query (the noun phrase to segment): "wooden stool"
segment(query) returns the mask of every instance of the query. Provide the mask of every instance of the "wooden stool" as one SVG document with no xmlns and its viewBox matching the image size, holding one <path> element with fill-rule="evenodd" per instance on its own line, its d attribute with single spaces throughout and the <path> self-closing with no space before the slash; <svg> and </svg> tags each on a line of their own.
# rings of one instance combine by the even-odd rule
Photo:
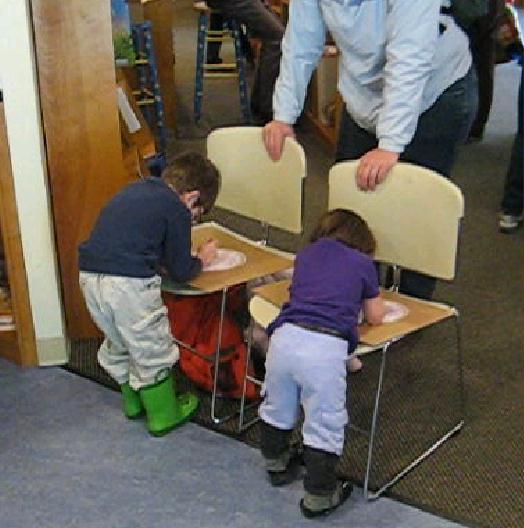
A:
<svg viewBox="0 0 524 528">
<path fill-rule="evenodd" d="M 240 34 L 238 23 L 234 20 L 224 20 L 222 29 L 216 30 L 210 30 L 210 17 L 211 13 L 221 14 L 219 10 L 211 10 L 204 4 L 202 5 L 194 5 L 194 9 L 199 13 L 198 24 L 196 70 L 194 100 L 194 118 L 196 123 L 201 119 L 202 109 L 202 101 L 204 89 L 204 79 L 238 78 L 240 105 L 244 119 L 248 124 L 251 120 L 251 116 L 247 86 L 245 58 L 241 48 Z M 207 62 L 207 44 L 213 42 L 218 43 L 233 42 L 235 51 L 235 62 L 218 64 Z"/>
</svg>

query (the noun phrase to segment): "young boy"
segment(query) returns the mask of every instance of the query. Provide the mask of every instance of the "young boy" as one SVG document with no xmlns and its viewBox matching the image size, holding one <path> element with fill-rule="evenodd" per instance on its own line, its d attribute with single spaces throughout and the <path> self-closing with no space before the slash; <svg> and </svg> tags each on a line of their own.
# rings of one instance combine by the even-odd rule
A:
<svg viewBox="0 0 524 528">
<path fill-rule="evenodd" d="M 117 194 L 102 210 L 90 237 L 79 246 L 80 285 L 93 320 L 106 337 L 98 352 L 98 362 L 121 387 L 124 414 L 129 418 L 136 418 L 146 412 L 148 429 L 154 436 L 160 436 L 186 421 L 194 414 L 198 406 L 198 399 L 192 393 L 176 397 L 171 368 L 178 359 L 179 351 L 172 338 L 166 309 L 161 298 L 159 266 L 166 267 L 172 279 L 179 282 L 188 281 L 200 273 L 203 266 L 215 258 L 217 245 L 215 241 L 209 241 L 199 247 L 196 256 L 191 255 L 191 225 L 194 220 L 213 206 L 220 186 L 220 174 L 212 163 L 198 154 L 190 153 L 177 157 L 163 172 L 161 178 L 150 177 L 130 184 Z"/>
<path fill-rule="evenodd" d="M 290 291 L 290 301 L 284 305 L 279 315 L 268 327 L 270 342 L 266 365 L 266 376 L 263 389 L 264 399 L 259 411 L 262 422 L 261 447 L 271 484 L 278 486 L 291 482 L 296 474 L 297 460 L 289 445 L 290 436 L 298 417 L 300 404 L 304 410 L 303 438 L 306 472 L 304 480 L 305 495 L 300 504 L 302 513 L 308 518 L 331 512 L 348 498 L 352 489 L 349 482 L 338 480 L 335 474 L 335 466 L 344 446 L 344 429 L 348 419 L 346 407 L 346 360 L 358 343 L 357 323 L 361 307 L 368 322 L 379 325 L 384 314 L 383 302 L 380 297 L 376 270 L 371 257 L 375 249 L 375 240 L 364 220 L 352 211 L 337 209 L 324 214 L 311 238 L 311 244 L 297 254 Z"/>
</svg>

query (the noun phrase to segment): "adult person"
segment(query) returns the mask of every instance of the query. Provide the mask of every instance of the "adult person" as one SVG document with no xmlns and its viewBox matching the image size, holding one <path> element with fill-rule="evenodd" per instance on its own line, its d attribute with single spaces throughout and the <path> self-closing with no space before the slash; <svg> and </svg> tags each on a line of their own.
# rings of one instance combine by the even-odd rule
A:
<svg viewBox="0 0 524 528">
<path fill-rule="evenodd" d="M 468 137 L 468 142 L 474 142 L 482 140 L 491 109 L 493 99 L 494 77 L 494 72 L 496 60 L 496 33 L 505 4 L 504 0 L 488 0 L 488 13 L 480 19 L 473 25 L 470 36 L 472 56 L 478 79 L 478 109 Z"/>
<path fill-rule="evenodd" d="M 251 109 L 253 116 L 253 121 L 257 124 L 265 124 L 271 120 L 273 115 L 272 100 L 275 82 L 278 76 L 281 53 L 280 48 L 284 30 L 284 26 L 278 17 L 260 0 L 206 0 L 210 8 L 220 10 L 222 15 L 226 19 L 234 19 L 246 26 L 250 34 L 261 40 L 261 47 L 251 95 Z"/>
<path fill-rule="evenodd" d="M 302 109 L 309 79 L 323 51 L 326 29 L 330 32 L 340 51 L 340 62 L 338 88 L 345 104 L 340 128 L 336 160 L 360 159 L 357 175 L 359 188 L 372 191 L 382 182 L 399 159 L 430 168 L 449 178 L 458 145 L 466 139 L 477 105 L 477 86 L 467 37 L 450 15 L 442 14 L 441 7 L 449 7 L 449 0 L 291 0 L 289 21 L 283 41 L 281 67 L 274 94 L 274 120 L 263 129 L 264 141 L 269 154 L 275 160 L 280 158 L 285 137 L 294 135 L 293 126 Z M 405 272 L 401 287 L 404 292 L 430 298 L 436 282 L 428 277 Z"/>
<path fill-rule="evenodd" d="M 510 161 L 507 169 L 501 206 L 501 210 L 499 214 L 499 230 L 503 233 L 514 233 L 522 222 L 523 202 L 523 181 L 524 177 L 523 156 L 523 85 L 524 81 L 523 72 L 521 71 L 520 83 L 518 94 L 518 103 L 517 114 L 518 118 L 517 131 L 515 135 L 511 153 Z M 519 60 L 522 68 L 522 54 Z"/>
</svg>

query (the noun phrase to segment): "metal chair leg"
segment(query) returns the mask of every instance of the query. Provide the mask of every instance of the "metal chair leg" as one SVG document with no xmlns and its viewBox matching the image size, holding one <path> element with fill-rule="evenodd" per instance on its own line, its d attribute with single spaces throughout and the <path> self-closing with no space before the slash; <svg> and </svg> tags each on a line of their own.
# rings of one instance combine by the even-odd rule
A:
<svg viewBox="0 0 524 528">
<path fill-rule="evenodd" d="M 372 462 L 374 443 L 378 420 L 380 398 L 383 382 L 386 363 L 386 353 L 390 343 L 387 343 L 382 350 L 382 357 L 378 380 L 371 426 L 368 448 L 368 454 L 364 484 L 364 495 L 366 499 L 369 499 L 369 480 Z"/>
<path fill-rule="evenodd" d="M 460 414 L 463 421 L 465 417 L 466 407 L 466 398 L 464 376 L 463 362 L 462 341 L 462 328 L 459 311 L 455 309 L 455 314 L 454 321 L 455 319 L 456 336 L 457 358 L 458 380 L 458 385 L 460 404 Z"/>
<path fill-rule="evenodd" d="M 246 359 L 244 371 L 243 385 L 241 399 L 240 403 L 239 420 L 238 431 L 240 432 L 243 430 L 244 426 L 245 396 L 246 396 L 248 371 L 251 353 L 252 340 L 253 332 L 253 321 L 251 321 L 249 326 L 247 344 Z"/>
<path fill-rule="evenodd" d="M 238 431 L 240 433 L 256 423 L 260 419 L 258 415 L 246 423 L 244 421 L 245 415 L 245 411 L 257 407 L 259 403 L 258 401 L 246 405 L 246 399 L 247 385 L 248 381 L 261 385 L 261 381 L 249 376 L 248 372 L 251 356 L 251 350 L 253 338 L 253 329 L 254 323 L 251 321 L 248 332 L 246 359 L 242 393 L 240 405 Z"/>
<path fill-rule="evenodd" d="M 428 457 L 449 439 L 461 430 L 464 425 L 465 407 L 465 390 L 463 372 L 463 366 L 461 328 L 458 311 L 455 310 L 456 343 L 457 355 L 458 386 L 460 405 L 460 420 L 421 454 L 406 466 L 375 492 L 369 491 L 369 480 L 372 462 L 374 442 L 377 427 L 379 407 L 380 393 L 382 386 L 385 373 L 386 352 L 391 342 L 383 349 L 383 354 L 378 383 L 368 449 L 368 456 L 364 486 L 364 495 L 367 500 L 373 500 L 379 497 L 389 488 L 396 483 L 419 464 Z"/>
<path fill-rule="evenodd" d="M 213 387 L 211 401 L 211 419 L 216 424 L 222 423 L 235 415 L 237 413 L 222 417 L 217 417 L 215 413 L 218 385 L 218 375 L 220 364 L 220 349 L 222 338 L 223 323 L 224 321 L 227 297 L 227 287 L 222 290 L 220 318 L 218 335 L 214 361 L 214 372 Z"/>
</svg>

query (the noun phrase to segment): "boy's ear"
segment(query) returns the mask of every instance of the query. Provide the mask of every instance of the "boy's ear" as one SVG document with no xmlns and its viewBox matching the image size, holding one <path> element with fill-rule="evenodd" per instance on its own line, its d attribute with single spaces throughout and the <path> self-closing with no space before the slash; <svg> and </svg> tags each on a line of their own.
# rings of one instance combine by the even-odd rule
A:
<svg viewBox="0 0 524 528">
<path fill-rule="evenodd" d="M 200 191 L 198 190 L 195 190 L 191 191 L 187 191 L 181 194 L 180 197 L 181 200 L 188 209 L 191 209 L 195 204 L 198 200 L 200 196 Z"/>
</svg>

